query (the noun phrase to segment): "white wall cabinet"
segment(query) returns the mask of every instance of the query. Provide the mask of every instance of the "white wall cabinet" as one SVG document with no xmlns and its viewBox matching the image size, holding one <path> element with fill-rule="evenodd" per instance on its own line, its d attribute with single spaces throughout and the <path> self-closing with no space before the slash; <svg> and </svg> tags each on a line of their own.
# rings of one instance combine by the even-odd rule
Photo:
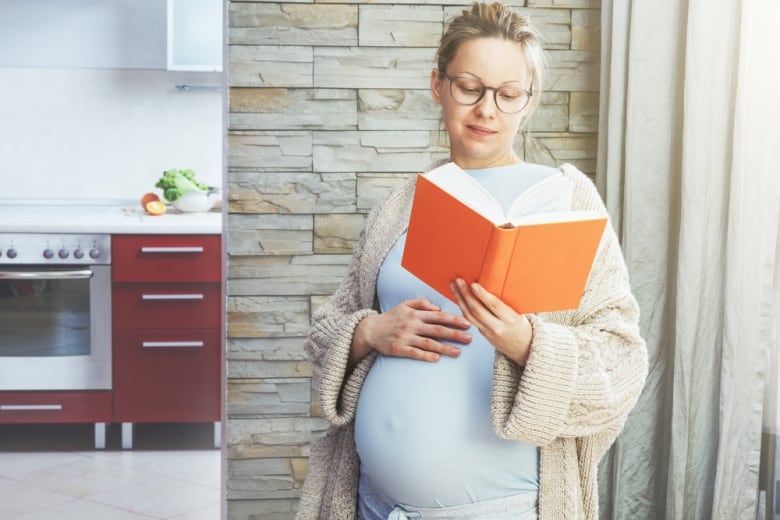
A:
<svg viewBox="0 0 780 520">
<path fill-rule="evenodd" d="M 221 71 L 223 59 L 223 0 L 167 0 L 167 68 L 170 70 Z"/>
<path fill-rule="evenodd" d="M 51 68 L 109 68 L 132 69 L 165 69 L 165 3 L 160 0 L 1 0 L 0 5 L 0 67 Z"/>
<path fill-rule="evenodd" d="M 0 0 L 0 67 L 39 68 L 81 68 L 144 69 L 182 71 L 221 71 L 223 51 L 223 0 L 166 0 L 137 0 Z"/>
</svg>

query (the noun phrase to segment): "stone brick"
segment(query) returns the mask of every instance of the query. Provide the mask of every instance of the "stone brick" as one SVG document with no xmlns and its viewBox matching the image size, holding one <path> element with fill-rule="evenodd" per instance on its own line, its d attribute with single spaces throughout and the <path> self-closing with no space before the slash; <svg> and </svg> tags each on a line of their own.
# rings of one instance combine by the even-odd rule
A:
<svg viewBox="0 0 780 520">
<path fill-rule="evenodd" d="M 228 35 L 231 44 L 335 45 L 357 45 L 357 6 L 344 4 L 334 5 L 325 5 L 317 3 L 297 4 L 262 2 L 263 3 L 230 4 L 229 15 L 230 29 Z"/>
<path fill-rule="evenodd" d="M 261 296 L 252 297 L 236 296 L 227 296 L 227 316 L 228 328 L 227 333 L 229 337 L 265 337 L 288 336 L 305 336 L 310 330 L 309 308 L 309 299 L 305 297 Z"/>
<path fill-rule="evenodd" d="M 364 223 L 364 217 L 360 214 L 325 214 L 314 216 L 314 254 L 350 254 L 355 247 L 361 229 Z"/>
<path fill-rule="evenodd" d="M 313 52 L 311 47 L 243 45 L 230 45 L 228 49 L 227 61 L 230 74 L 230 86 L 235 87 L 312 87 Z"/>
<path fill-rule="evenodd" d="M 601 48 L 601 12 L 597 9 L 573 9 L 571 17 L 571 32 L 572 36 L 571 49 L 584 50 L 597 50 Z"/>
<path fill-rule="evenodd" d="M 353 90 L 321 89 L 248 88 L 231 90 L 229 110 L 229 125 L 234 130 L 275 130 L 306 129 L 353 130 L 357 128 L 357 106 L 356 95 Z"/>
<path fill-rule="evenodd" d="M 230 130 L 228 136 L 228 163 L 231 170 L 244 169 L 250 169 L 256 171 L 291 171 L 312 170 L 312 133 L 300 131 L 254 132 L 243 132 Z M 228 171 L 228 179 L 232 179 L 232 174 Z"/>
<path fill-rule="evenodd" d="M 227 507 L 227 520 L 294 520 L 298 499 L 292 499 L 248 500 L 231 499 L 230 481 L 228 484 L 227 496 L 228 500 Z"/>
<path fill-rule="evenodd" d="M 595 174 L 595 165 L 597 150 L 597 135 L 590 134 L 550 133 L 551 134 L 534 133 L 526 147 L 526 160 L 557 166 L 564 163 L 571 163 L 587 174 Z"/>
<path fill-rule="evenodd" d="M 586 132 L 595 133 L 598 131 L 599 109 L 599 93 L 572 93 L 570 104 L 570 124 L 569 129 L 573 132 Z"/>
<path fill-rule="evenodd" d="M 327 421 L 320 418 L 291 417 L 293 418 L 229 418 L 229 427 L 227 431 L 227 459 L 278 458 L 308 456 L 310 442 L 314 439 L 322 436 L 327 428 Z"/>
<path fill-rule="evenodd" d="M 552 50 L 547 52 L 548 62 L 548 74 L 547 91 L 581 91 L 594 92 L 599 90 L 599 73 L 600 55 L 598 51 L 572 50 L 568 51 L 562 50 Z"/>
<path fill-rule="evenodd" d="M 360 46 L 421 47 L 437 47 L 442 33 L 443 21 L 443 12 L 441 6 L 418 5 L 406 6 L 385 6 L 367 5 L 361 7 L 359 13 L 359 28 L 358 33 Z"/>
<path fill-rule="evenodd" d="M 380 130 L 384 131 L 399 130 L 437 130 L 440 126 L 440 108 L 431 98 L 430 89 L 420 90 L 386 89 L 364 89 L 358 91 L 358 129 L 363 130 Z"/>
<path fill-rule="evenodd" d="M 227 236 L 230 255 L 274 255 L 307 254 L 312 253 L 312 234 L 313 226 L 312 217 L 307 215 L 288 215 L 276 214 L 272 215 L 238 214 L 229 214 L 227 218 L 228 228 Z"/>
<path fill-rule="evenodd" d="M 244 415 L 253 416 L 308 416 L 310 409 L 311 388 L 309 377 L 298 378 L 239 379 L 252 372 L 263 372 L 267 371 L 255 366 L 264 364 L 276 371 L 282 372 L 280 366 L 291 364 L 278 362 L 250 363 L 228 361 L 227 410 L 231 417 L 236 417 Z M 299 370 L 304 376 L 311 375 L 307 365 L 306 370 Z"/>
<path fill-rule="evenodd" d="M 232 360 L 257 361 L 261 360 L 270 361 L 299 361 L 306 360 L 306 355 L 303 348 L 305 337 L 262 338 L 228 338 L 226 343 L 227 359 Z"/>
<path fill-rule="evenodd" d="M 342 278 L 349 260 L 348 254 L 318 254 L 314 255 L 285 256 L 232 257 L 228 264 L 230 295 L 281 295 L 330 294 L 335 290 Z"/>
<path fill-rule="evenodd" d="M 356 210 L 356 176 L 352 173 L 278 172 L 235 172 L 229 176 L 227 184 L 227 198 L 231 213 L 350 213 Z"/>
<path fill-rule="evenodd" d="M 419 131 L 365 131 L 363 132 L 315 132 L 313 139 L 313 159 L 315 171 L 331 171 L 386 172 L 413 172 L 433 162 L 435 149 L 432 149 L 436 132 Z"/>
<path fill-rule="evenodd" d="M 337 47 L 315 47 L 314 55 L 313 85 L 317 87 L 330 88 L 385 88 L 423 89 L 429 86 L 434 50 L 425 48 Z"/>
<path fill-rule="evenodd" d="M 387 194 L 392 188 L 417 174 L 415 172 L 410 174 L 362 174 L 358 176 L 358 209 L 366 212 L 377 205 Z M 428 165 L 419 167 L 422 172 Z"/>
<path fill-rule="evenodd" d="M 542 97 L 542 101 L 531 118 L 529 127 L 530 131 L 564 131 L 568 130 L 569 122 L 569 94 L 560 92 L 545 92 Z"/>
</svg>

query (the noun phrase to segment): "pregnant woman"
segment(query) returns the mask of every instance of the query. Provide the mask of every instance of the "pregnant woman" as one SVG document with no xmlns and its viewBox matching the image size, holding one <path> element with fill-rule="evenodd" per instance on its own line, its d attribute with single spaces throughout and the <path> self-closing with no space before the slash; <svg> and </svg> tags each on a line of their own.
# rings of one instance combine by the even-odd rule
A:
<svg viewBox="0 0 780 520">
<path fill-rule="evenodd" d="M 646 348 L 638 330 L 638 307 L 631 293 L 624 260 L 615 233 L 608 225 L 578 310 L 521 315 L 478 285 L 453 279 L 450 294 L 440 294 L 401 267 L 401 261 L 415 181 L 411 180 L 396 188 L 368 217 L 345 278 L 330 300 L 316 311 L 306 347 L 325 417 L 332 423 L 325 437 L 314 443 L 298 512 L 298 519 L 367 520 L 421 518 L 460 520 L 598 519 L 597 465 L 618 434 L 642 387 L 648 370 Z M 433 101 L 440 105 L 453 161 L 481 183 L 505 208 L 532 183 L 551 175 L 564 175 L 571 190 L 571 208 L 607 212 L 591 181 L 570 164 L 557 168 L 523 162 L 514 149 L 515 138 L 539 102 L 544 73 L 541 40 L 527 19 L 501 3 L 475 3 L 451 20 L 441 40 L 430 82 Z"/>
</svg>

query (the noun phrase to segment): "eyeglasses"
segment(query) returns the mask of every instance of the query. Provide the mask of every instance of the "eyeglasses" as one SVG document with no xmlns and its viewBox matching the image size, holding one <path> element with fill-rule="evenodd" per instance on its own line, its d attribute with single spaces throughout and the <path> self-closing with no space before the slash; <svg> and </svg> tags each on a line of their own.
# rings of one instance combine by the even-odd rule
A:
<svg viewBox="0 0 780 520">
<path fill-rule="evenodd" d="M 514 114 L 523 110 L 529 102 L 533 94 L 532 90 L 525 90 L 515 86 L 487 87 L 480 80 L 463 76 L 452 77 L 439 70 L 439 74 L 450 81 L 450 92 L 454 100 L 461 105 L 469 106 L 474 105 L 481 101 L 488 90 L 492 90 L 495 103 L 499 111 L 509 114 Z"/>
</svg>

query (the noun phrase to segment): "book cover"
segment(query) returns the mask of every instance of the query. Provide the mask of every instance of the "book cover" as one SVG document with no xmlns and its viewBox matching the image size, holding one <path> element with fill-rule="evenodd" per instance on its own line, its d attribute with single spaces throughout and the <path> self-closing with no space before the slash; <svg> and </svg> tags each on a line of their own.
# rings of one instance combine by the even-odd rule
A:
<svg viewBox="0 0 780 520">
<path fill-rule="evenodd" d="M 605 216 L 583 211 L 544 211 L 544 207 L 558 207 L 555 198 L 561 193 L 570 197 L 570 193 L 560 189 L 563 175 L 541 181 L 525 190 L 512 205 L 508 215 L 504 214 L 499 205 L 481 185 L 452 162 L 418 177 L 401 265 L 443 295 L 453 300 L 449 284 L 459 276 L 469 283 L 476 281 L 520 313 L 543 312 L 578 308 L 607 220 Z"/>
</svg>

